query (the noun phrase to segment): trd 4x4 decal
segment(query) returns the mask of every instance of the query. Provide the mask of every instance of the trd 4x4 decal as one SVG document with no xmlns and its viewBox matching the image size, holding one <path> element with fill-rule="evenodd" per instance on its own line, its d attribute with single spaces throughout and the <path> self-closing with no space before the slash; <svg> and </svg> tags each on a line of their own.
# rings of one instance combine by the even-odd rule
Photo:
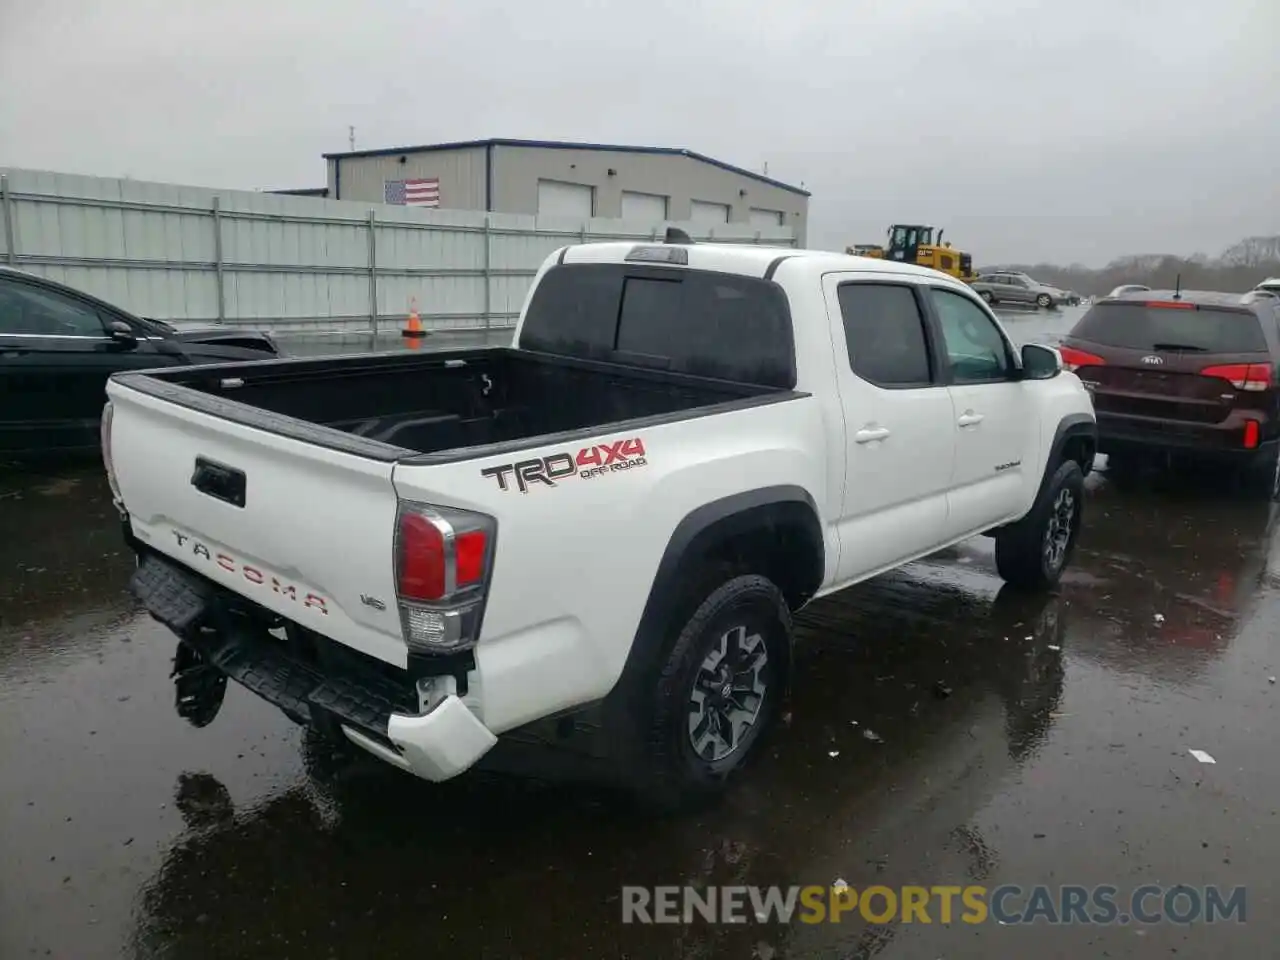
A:
<svg viewBox="0 0 1280 960">
<path fill-rule="evenodd" d="M 482 469 L 481 476 L 494 478 L 500 490 L 509 490 L 513 479 L 515 487 L 522 493 L 527 493 L 532 485 L 541 483 L 554 488 L 559 482 L 575 476 L 585 479 L 592 479 L 620 471 L 642 467 L 647 464 L 643 440 L 637 437 L 583 447 L 575 453 L 563 452 Z"/>
</svg>

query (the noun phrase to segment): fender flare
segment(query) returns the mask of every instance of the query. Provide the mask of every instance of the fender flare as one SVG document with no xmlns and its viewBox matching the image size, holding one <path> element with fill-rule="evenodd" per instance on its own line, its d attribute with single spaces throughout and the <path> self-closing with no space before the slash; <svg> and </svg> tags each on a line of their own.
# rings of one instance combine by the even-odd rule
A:
<svg viewBox="0 0 1280 960">
<path fill-rule="evenodd" d="M 804 488 L 792 485 L 778 485 L 733 494 L 699 506 L 683 518 L 673 530 L 655 573 L 627 658 L 613 692 L 634 690 L 661 651 L 664 642 L 674 638 L 669 621 L 673 613 L 670 599 L 678 593 L 683 569 L 727 539 L 768 524 L 799 525 L 816 551 L 811 568 L 802 572 L 792 607 L 799 608 L 819 589 L 825 576 L 825 543 L 815 500 Z"/>
<path fill-rule="evenodd" d="M 1066 414 L 1060 421 L 1056 429 L 1036 495 L 1032 503 L 1037 503 L 1057 467 L 1062 461 L 1064 449 L 1070 440 L 1083 437 L 1091 440 L 1095 453 L 1097 449 L 1097 425 L 1094 417 L 1084 413 Z M 1084 473 L 1088 474 L 1090 470 L 1085 468 Z"/>
<path fill-rule="evenodd" d="M 1032 512 L 1043 496 L 1050 480 L 1062 460 L 1064 448 L 1070 440 L 1081 437 L 1091 440 L 1096 453 L 1097 447 L 1097 425 L 1094 417 L 1084 413 L 1073 413 L 1066 415 L 1060 420 L 1055 432 L 1035 494 L 1031 500 L 1028 513 Z M 994 537 L 1023 518 L 983 531 L 983 536 Z M 1084 474 L 1090 473 L 1087 468 Z"/>
</svg>

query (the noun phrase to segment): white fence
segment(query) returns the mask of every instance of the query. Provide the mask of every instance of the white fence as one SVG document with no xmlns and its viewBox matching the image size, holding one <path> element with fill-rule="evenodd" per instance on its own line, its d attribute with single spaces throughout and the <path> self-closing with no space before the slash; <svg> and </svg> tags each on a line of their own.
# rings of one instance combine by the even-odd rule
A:
<svg viewBox="0 0 1280 960">
<path fill-rule="evenodd" d="M 661 236 L 666 226 L 598 218 L 580 222 L 551 218 L 466 211 L 429 210 L 242 191 L 225 191 L 136 181 L 0 168 L 0 262 L 59 280 L 140 315 L 159 319 L 245 323 L 287 333 L 377 332 L 400 324 L 414 305 L 429 331 L 511 326 L 518 314 L 533 274 L 548 254 L 566 243 L 623 239 L 646 240 Z M 790 229 L 680 223 L 693 239 L 792 246 L 795 238 Z"/>
</svg>

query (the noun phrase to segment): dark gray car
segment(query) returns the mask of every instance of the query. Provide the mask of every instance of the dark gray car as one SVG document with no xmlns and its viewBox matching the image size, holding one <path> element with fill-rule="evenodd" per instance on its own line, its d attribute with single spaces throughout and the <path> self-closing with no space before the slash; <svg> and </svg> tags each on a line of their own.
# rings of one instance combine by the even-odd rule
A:
<svg viewBox="0 0 1280 960">
<path fill-rule="evenodd" d="M 981 275 L 970 284 L 983 300 L 990 304 L 1006 303 L 1034 305 L 1045 308 L 1056 307 L 1062 295 L 1055 295 L 1055 291 L 1039 283 L 1025 274 L 1014 272 L 993 272 Z"/>
<path fill-rule="evenodd" d="M 280 353 L 273 339 L 265 332 L 205 324 L 170 323 L 144 319 L 68 286 L 19 270 L 0 267 L 0 463 L 95 450 L 99 440 L 98 425 L 105 402 L 105 383 L 116 372 L 168 366 L 272 358 Z"/>
</svg>

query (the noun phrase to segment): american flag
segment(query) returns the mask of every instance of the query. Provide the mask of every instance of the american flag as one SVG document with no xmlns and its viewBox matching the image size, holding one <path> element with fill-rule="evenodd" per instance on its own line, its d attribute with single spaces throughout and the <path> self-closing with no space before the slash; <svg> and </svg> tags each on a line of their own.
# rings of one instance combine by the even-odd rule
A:
<svg viewBox="0 0 1280 960">
<path fill-rule="evenodd" d="M 439 178 L 417 178 L 404 180 L 389 180 L 384 182 L 384 199 L 387 204 L 414 206 L 439 207 Z"/>
</svg>

